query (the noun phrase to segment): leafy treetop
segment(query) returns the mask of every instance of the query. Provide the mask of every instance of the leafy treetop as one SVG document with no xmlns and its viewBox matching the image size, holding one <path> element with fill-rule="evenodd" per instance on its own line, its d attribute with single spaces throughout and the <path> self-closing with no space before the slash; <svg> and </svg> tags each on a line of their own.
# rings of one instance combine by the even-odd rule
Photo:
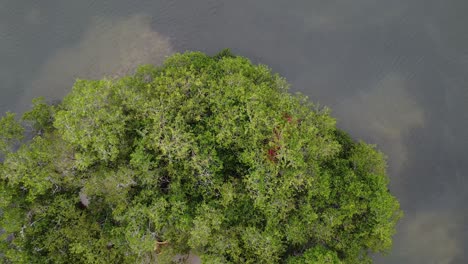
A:
<svg viewBox="0 0 468 264">
<path fill-rule="evenodd" d="M 327 109 L 318 107 L 301 94 L 289 94 L 287 82 L 264 65 L 253 65 L 248 59 L 233 55 L 226 50 L 213 57 L 197 52 L 173 55 L 160 67 L 148 65 L 140 67 L 135 74 L 118 79 L 78 80 L 69 95 L 59 104 L 51 105 L 40 99 L 34 100 L 32 109 L 18 122 L 10 112 L 0 120 L 0 154 L 4 158 L 0 165 L 0 226 L 4 229 L 0 236 L 0 258 L 7 263 L 149 263 L 156 259 L 161 263 L 170 263 L 176 255 L 191 252 L 201 257 L 204 263 L 370 263 L 369 252 L 386 252 L 391 246 L 395 225 L 401 214 L 397 200 L 389 193 L 384 158 L 374 147 L 354 140 L 337 128 Z M 26 127 L 34 134 L 31 140 L 22 140 Z"/>
</svg>

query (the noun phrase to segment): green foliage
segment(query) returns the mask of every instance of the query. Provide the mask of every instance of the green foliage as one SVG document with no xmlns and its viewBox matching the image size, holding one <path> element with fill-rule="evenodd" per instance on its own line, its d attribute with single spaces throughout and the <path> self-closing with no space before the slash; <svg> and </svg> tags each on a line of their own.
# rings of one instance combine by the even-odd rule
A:
<svg viewBox="0 0 468 264">
<path fill-rule="evenodd" d="M 223 59 L 224 58 L 235 58 L 236 56 L 232 53 L 230 49 L 226 48 L 227 49 L 224 49 L 217 54 L 213 56 L 214 59 L 219 60 Z"/>
<path fill-rule="evenodd" d="M 320 245 L 307 249 L 301 256 L 297 256 L 289 258 L 287 264 L 313 264 L 317 263 L 330 264 L 340 264 L 343 262 L 338 258 L 337 252 L 329 250 Z"/>
<path fill-rule="evenodd" d="M 5 116 L 0 119 L 0 155 L 11 151 L 14 144 L 19 142 L 23 137 L 24 129 L 21 124 L 16 121 L 14 113 L 7 112 Z"/>
<path fill-rule="evenodd" d="M 10 112 L 0 120 L 0 151 L 5 155 L 0 167 L 0 226 L 5 230 L 0 235 L 0 259 L 7 263 L 169 263 L 177 256 L 191 252 L 201 257 L 204 263 L 370 263 L 369 252 L 386 252 L 390 247 L 396 223 L 401 216 L 398 201 L 388 192 L 385 159 L 373 146 L 353 141 L 345 132 L 338 130 L 327 109 L 314 106 L 304 95 L 288 93 L 287 82 L 264 65 L 253 65 L 248 59 L 234 56 L 228 49 L 212 57 L 196 52 L 173 55 L 160 68 L 149 65 L 141 66 L 134 75 L 114 80 L 77 80 L 71 93 L 59 104 L 52 106 L 39 99 L 33 101 L 33 108 L 23 116 L 24 125 L 33 127 L 33 138 L 12 152 L 13 146 L 20 141 L 25 130 Z"/>
<path fill-rule="evenodd" d="M 29 122 L 33 125 L 32 126 L 36 133 L 42 133 L 48 131 L 52 128 L 53 116 L 52 116 L 54 112 L 53 107 L 45 102 L 44 98 L 39 97 L 32 100 L 33 105 L 33 109 L 23 114 L 22 120 Z"/>
</svg>

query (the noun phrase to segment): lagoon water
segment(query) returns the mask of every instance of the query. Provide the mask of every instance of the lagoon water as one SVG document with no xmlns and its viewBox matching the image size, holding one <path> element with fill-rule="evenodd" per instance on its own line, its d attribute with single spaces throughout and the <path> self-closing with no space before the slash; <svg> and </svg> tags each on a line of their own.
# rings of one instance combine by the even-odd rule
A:
<svg viewBox="0 0 468 264">
<path fill-rule="evenodd" d="M 161 63 L 170 53 L 197 50 L 213 54 L 224 48 L 230 48 L 235 53 L 267 65 L 288 79 L 293 92 L 299 91 L 309 96 L 313 101 L 331 107 L 340 127 L 350 132 L 354 138 L 377 144 L 388 156 L 391 190 L 400 200 L 406 217 L 399 224 L 392 251 L 386 257 L 376 256 L 375 263 L 432 263 L 439 264 L 466 263 L 468 256 L 468 229 L 464 219 L 468 219 L 468 180 L 468 70 L 468 2 L 461 0 L 396 0 L 392 1 L 378 0 L 300 0 L 296 1 L 262 0 L 197 0 L 110 1 L 106 0 L 61 1 L 55 0 L 33 1 L 0 0 L 0 112 L 10 111 L 21 112 L 28 108 L 32 97 L 43 96 L 50 100 L 60 99 L 70 90 L 76 78 L 97 78 L 128 73 L 141 63 Z"/>
</svg>

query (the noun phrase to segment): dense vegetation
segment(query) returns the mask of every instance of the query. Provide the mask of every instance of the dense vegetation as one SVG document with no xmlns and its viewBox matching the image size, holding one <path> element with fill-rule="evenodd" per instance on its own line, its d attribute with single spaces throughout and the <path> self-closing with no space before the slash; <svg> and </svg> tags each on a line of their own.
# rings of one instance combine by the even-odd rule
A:
<svg viewBox="0 0 468 264">
<path fill-rule="evenodd" d="M 161 67 L 141 66 L 134 75 L 112 80 L 77 80 L 71 92 L 60 104 L 51 105 L 40 99 L 34 100 L 32 109 L 19 120 L 8 112 L 0 121 L 0 226 L 4 229 L 0 237 L 0 259 L 7 263 L 150 263 L 157 259 L 159 263 L 169 263 L 175 255 L 191 252 L 201 257 L 204 263 L 368 263 L 370 252 L 384 252 L 390 248 L 396 222 L 401 216 L 398 201 L 388 192 L 385 159 L 373 146 L 354 141 L 336 126 L 328 111 L 309 102 L 306 96 L 288 94 L 288 83 L 265 66 L 252 64 L 249 60 L 224 51 L 213 57 L 196 52 L 172 55 Z"/>
</svg>

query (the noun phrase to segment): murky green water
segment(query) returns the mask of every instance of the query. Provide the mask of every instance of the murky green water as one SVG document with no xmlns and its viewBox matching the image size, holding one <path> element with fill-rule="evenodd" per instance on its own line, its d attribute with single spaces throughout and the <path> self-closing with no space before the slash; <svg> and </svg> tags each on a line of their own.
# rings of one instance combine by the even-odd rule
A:
<svg viewBox="0 0 468 264">
<path fill-rule="evenodd" d="M 468 196 L 468 154 L 468 41 L 467 18 L 468 1 L 415 0 L 411 1 L 359 0 L 350 1 L 328 0 L 279 1 L 275 0 L 250 1 L 246 0 L 152 1 L 28 1 L 0 0 L 0 111 L 24 111 L 33 97 L 43 95 L 50 99 L 59 99 L 69 91 L 75 78 L 98 78 L 102 76 L 127 73 L 140 63 L 159 63 L 175 51 L 196 50 L 214 53 L 226 47 L 257 62 L 267 64 L 291 81 L 293 91 L 299 91 L 332 108 L 340 126 L 351 132 L 353 136 L 378 144 L 388 155 L 391 175 L 391 189 L 399 198 L 406 213 L 395 238 L 394 249 L 388 258 L 376 258 L 376 263 L 462 263 L 468 256 L 468 231 L 464 222 L 468 212 L 465 201 Z"/>
</svg>

